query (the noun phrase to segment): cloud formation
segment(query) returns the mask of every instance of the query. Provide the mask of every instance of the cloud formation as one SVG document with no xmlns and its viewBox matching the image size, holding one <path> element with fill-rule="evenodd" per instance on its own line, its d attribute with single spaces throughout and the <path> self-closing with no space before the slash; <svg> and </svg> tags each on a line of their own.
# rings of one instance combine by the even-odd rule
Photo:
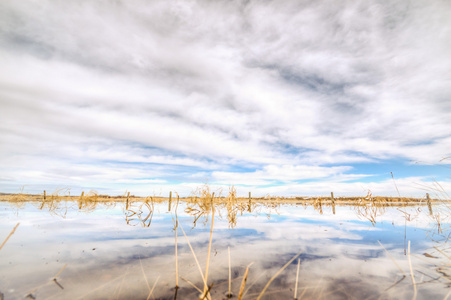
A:
<svg viewBox="0 0 451 300">
<path fill-rule="evenodd" d="M 441 1 L 384 3 L 379 1 L 328 2 L 324 1 L 173 1 L 116 1 L 102 2 L 80 1 L 7 1 L 0 2 L 0 106 L 0 186 L 8 191 L 24 184 L 105 187 L 116 181 L 142 183 L 151 180 L 166 182 L 173 187 L 209 180 L 213 183 L 255 186 L 268 185 L 282 187 L 307 179 L 347 182 L 368 176 L 355 164 L 385 161 L 435 163 L 451 155 L 451 75 L 449 3 Z M 440 163 L 447 166 L 451 160 L 445 159 Z M 76 170 L 88 171 L 78 176 Z"/>
</svg>

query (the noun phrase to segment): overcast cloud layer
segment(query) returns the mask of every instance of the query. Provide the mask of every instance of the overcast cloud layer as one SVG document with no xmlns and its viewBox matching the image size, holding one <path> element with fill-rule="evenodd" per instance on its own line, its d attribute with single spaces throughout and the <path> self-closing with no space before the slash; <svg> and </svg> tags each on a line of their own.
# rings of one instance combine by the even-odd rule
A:
<svg viewBox="0 0 451 300">
<path fill-rule="evenodd" d="M 24 1 L 2 0 L 0 6 L 0 190 L 13 192 L 23 185 L 30 191 L 70 186 L 76 189 L 92 188 L 112 194 L 129 190 L 143 194 L 173 190 L 185 193 L 206 180 L 213 185 L 239 185 L 243 193 L 251 190 L 258 194 L 274 193 L 284 195 L 323 194 L 330 191 L 359 195 L 367 189 L 379 194 L 397 195 L 390 172 L 394 173 L 405 196 L 423 192 L 417 185 L 430 184 L 433 177 L 450 192 L 451 120 L 451 1 L 445 1 L 260 1 Z M 410 165 L 440 165 L 421 175 L 398 175 Z M 371 168 L 382 163 L 390 167 L 376 171 Z"/>
</svg>

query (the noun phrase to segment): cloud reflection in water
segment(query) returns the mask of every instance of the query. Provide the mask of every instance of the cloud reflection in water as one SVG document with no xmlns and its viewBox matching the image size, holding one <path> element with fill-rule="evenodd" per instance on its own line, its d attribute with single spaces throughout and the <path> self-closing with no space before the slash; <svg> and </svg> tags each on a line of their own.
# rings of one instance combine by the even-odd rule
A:
<svg viewBox="0 0 451 300">
<path fill-rule="evenodd" d="M 337 206 L 335 215 L 329 207 L 323 207 L 321 215 L 311 206 L 281 204 L 270 208 L 262 206 L 252 212 L 244 211 L 236 216 L 234 228 L 230 228 L 225 207 L 219 208 L 215 220 L 208 282 L 214 283 L 211 293 L 212 299 L 223 299 L 228 289 L 228 270 L 227 247 L 231 247 L 232 275 L 232 292 L 237 295 L 246 266 L 252 263 L 246 287 L 245 299 L 255 299 L 268 280 L 297 253 L 302 249 L 298 298 L 357 299 L 371 298 L 410 299 L 414 294 L 407 257 L 404 253 L 406 241 L 411 241 L 413 267 L 419 298 L 443 298 L 448 292 L 449 279 L 433 267 L 448 263 L 442 254 L 432 247 L 439 245 L 431 240 L 446 234 L 437 235 L 434 221 L 426 212 L 414 207 L 402 207 L 403 211 L 416 216 L 406 223 L 403 212 L 395 207 L 387 207 L 383 214 L 377 216 L 375 224 L 359 215 L 352 206 Z M 155 203 L 150 227 L 140 226 L 139 222 L 127 225 L 123 204 L 107 207 L 100 206 L 89 212 L 83 212 L 69 202 L 65 218 L 39 210 L 39 206 L 31 203 L 13 213 L 14 209 L 6 203 L 0 204 L 0 237 L 7 236 L 12 227 L 20 221 L 19 228 L 0 253 L 0 290 L 7 299 L 22 299 L 30 293 L 38 299 L 146 299 L 149 292 L 146 279 L 151 287 L 159 277 L 153 296 L 158 299 L 173 299 L 175 290 L 174 215 L 167 211 L 167 203 Z M 210 229 L 209 214 L 204 214 L 193 227 L 194 217 L 189 214 L 185 203 L 181 203 L 176 217 L 185 230 L 203 270 L 205 270 Z M 188 245 L 179 229 L 178 234 L 178 257 L 179 275 L 202 289 L 202 280 Z M 272 282 L 263 299 L 288 299 L 293 297 L 296 277 L 296 260 Z M 184 280 L 179 279 L 178 299 L 196 299 L 199 293 Z M 60 286 L 50 281 L 65 264 L 69 264 L 57 279 Z M 379 244 L 379 239 L 403 271 L 404 275 Z"/>
</svg>

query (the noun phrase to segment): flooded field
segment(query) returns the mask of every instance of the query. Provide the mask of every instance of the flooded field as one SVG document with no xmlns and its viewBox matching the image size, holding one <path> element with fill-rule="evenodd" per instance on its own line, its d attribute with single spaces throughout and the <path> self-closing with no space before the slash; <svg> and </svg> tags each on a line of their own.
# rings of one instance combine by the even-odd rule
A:
<svg viewBox="0 0 451 300">
<path fill-rule="evenodd" d="M 451 294 L 451 250 L 448 242 L 450 231 L 449 224 L 450 210 L 447 204 L 436 202 L 428 206 L 426 202 L 412 204 L 365 200 L 348 203 L 344 201 L 292 200 L 248 200 L 231 197 L 219 199 L 204 197 L 175 200 L 146 198 L 117 202 L 113 199 L 101 202 L 88 200 L 6 201 L 0 201 L 0 243 L 6 241 L 0 250 L 0 293 L 4 299 L 226 299 L 230 296 L 237 299 L 445 299 Z"/>
</svg>

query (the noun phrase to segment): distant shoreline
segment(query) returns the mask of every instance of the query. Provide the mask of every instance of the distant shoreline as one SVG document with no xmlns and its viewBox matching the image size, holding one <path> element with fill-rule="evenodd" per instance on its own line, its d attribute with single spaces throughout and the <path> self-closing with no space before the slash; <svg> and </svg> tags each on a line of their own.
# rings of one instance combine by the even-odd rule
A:
<svg viewBox="0 0 451 300">
<path fill-rule="evenodd" d="M 173 196 L 173 198 L 157 196 L 149 196 L 145 197 L 132 195 L 126 196 L 125 195 L 119 196 L 100 195 L 96 194 L 72 195 L 46 195 L 44 199 L 44 194 L 0 193 L 0 201 L 11 202 L 56 201 L 73 201 L 112 202 L 126 202 L 127 200 L 131 202 L 141 201 L 165 202 L 170 200 L 174 202 L 178 200 L 185 201 L 191 202 L 204 197 L 194 196 L 181 197 Z M 322 197 L 300 196 L 287 197 L 269 196 L 264 197 L 235 197 L 235 201 L 244 202 L 269 202 L 292 203 L 300 202 L 301 203 L 313 203 L 320 202 L 326 204 L 366 203 L 420 203 L 427 204 L 428 200 L 424 197 L 422 198 L 374 196 L 368 197 Z M 218 197 L 214 196 L 214 201 L 227 201 L 228 197 L 224 196 Z M 435 199 L 431 198 L 429 202 L 439 202 L 448 200 Z"/>
</svg>

